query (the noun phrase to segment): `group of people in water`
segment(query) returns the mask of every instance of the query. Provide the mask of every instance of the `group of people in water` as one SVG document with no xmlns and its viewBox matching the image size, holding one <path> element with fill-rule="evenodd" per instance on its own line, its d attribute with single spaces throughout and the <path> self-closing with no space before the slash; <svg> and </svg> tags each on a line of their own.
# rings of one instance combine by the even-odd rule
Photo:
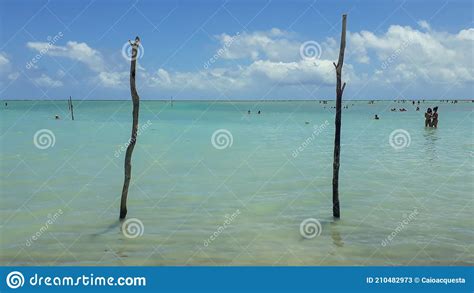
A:
<svg viewBox="0 0 474 293">
<path fill-rule="evenodd" d="M 438 106 L 437 106 L 433 108 L 434 109 L 428 108 L 427 110 L 424 116 L 425 116 L 425 127 L 432 127 L 437 128 L 438 122 Z M 375 120 L 379 120 L 380 118 L 376 113 L 374 117 Z M 404 112 L 408 110 L 405 109 L 404 108 L 400 109 L 400 112 Z M 393 111 L 391 112 L 396 111 L 395 107 L 390 110 Z M 416 111 L 419 111 L 419 107 L 417 107 Z"/>
<path fill-rule="evenodd" d="M 437 128 L 438 122 L 438 106 L 437 106 L 432 109 L 429 107 L 424 115 L 425 117 L 425 127 L 432 127 Z M 376 113 L 374 118 L 375 120 L 379 120 L 380 118 Z M 402 112 L 408 111 L 404 108 L 400 108 L 399 111 Z M 55 119 L 58 120 L 60 119 L 60 115 L 55 115 Z M 391 108 L 392 113 L 393 112 L 398 110 L 395 108 Z M 247 114 L 251 114 L 251 110 L 247 110 Z M 257 110 L 257 114 L 261 114 L 261 110 Z M 8 103 L 6 101 L 5 103 L 5 107 L 8 107 Z M 419 107 L 416 107 L 416 111 L 419 111 Z M 450 102 L 457 103 L 457 101 L 456 101 L 452 101 Z M 413 101 L 413 105 L 415 105 L 415 101 Z M 348 108 L 348 105 L 343 108 Z M 418 104 L 420 104 L 420 101 L 418 101 Z M 307 125 L 310 122 L 306 122 Z"/>
<path fill-rule="evenodd" d="M 434 109 L 428 108 L 425 114 L 425 127 L 432 127 L 437 128 L 438 122 L 438 115 L 437 110 L 438 112 L 438 108 L 437 106 L 433 108 Z"/>
</svg>

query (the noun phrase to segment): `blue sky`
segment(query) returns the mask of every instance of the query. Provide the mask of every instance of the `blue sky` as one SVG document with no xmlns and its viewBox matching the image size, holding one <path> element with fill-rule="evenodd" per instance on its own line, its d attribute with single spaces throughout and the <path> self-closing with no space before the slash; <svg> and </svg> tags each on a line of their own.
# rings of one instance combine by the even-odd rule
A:
<svg viewBox="0 0 474 293">
<path fill-rule="evenodd" d="M 1 30 L 0 65 L 0 99 L 64 99 L 70 95 L 78 99 L 129 99 L 128 76 L 129 60 L 123 54 L 124 43 L 138 35 L 142 38 L 143 52 L 139 59 L 138 89 L 142 99 L 167 99 L 172 96 L 176 99 L 333 99 L 335 76 L 332 62 L 336 60 L 339 43 L 341 14 L 348 13 L 348 42 L 343 78 L 347 83 L 345 99 L 373 99 L 415 98 L 419 99 L 472 98 L 474 80 L 473 51 L 473 1 L 209 1 L 2 1 L 0 5 Z"/>
</svg>

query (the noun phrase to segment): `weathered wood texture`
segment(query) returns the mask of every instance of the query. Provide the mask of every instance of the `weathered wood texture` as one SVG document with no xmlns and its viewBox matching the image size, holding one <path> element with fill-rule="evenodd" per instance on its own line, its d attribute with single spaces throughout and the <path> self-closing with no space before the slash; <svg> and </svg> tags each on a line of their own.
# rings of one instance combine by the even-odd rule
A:
<svg viewBox="0 0 474 293">
<path fill-rule="evenodd" d="M 342 27 L 340 49 L 338 63 L 334 63 L 336 71 L 337 84 L 336 85 L 336 105 L 335 128 L 334 153 L 333 170 L 333 216 L 336 218 L 340 218 L 339 186 L 339 178 L 340 156 L 340 147 L 341 127 L 342 105 L 342 97 L 344 89 L 346 84 L 341 81 L 345 47 L 346 29 L 346 20 L 347 16 L 345 13 L 342 17 Z"/>
<path fill-rule="evenodd" d="M 132 47 L 131 56 L 130 78 L 130 82 L 131 96 L 133 105 L 132 118 L 133 116 L 131 137 L 126 151 L 124 166 L 124 182 L 121 199 L 120 212 L 120 219 L 126 218 L 127 213 L 127 203 L 128 191 L 130 183 L 131 177 L 131 159 L 132 155 L 135 145 L 137 137 L 138 126 L 139 112 L 139 96 L 136 89 L 135 79 L 136 75 L 136 61 L 138 54 L 138 48 L 140 44 L 140 40 L 138 36 L 133 43 L 129 41 Z"/>
</svg>

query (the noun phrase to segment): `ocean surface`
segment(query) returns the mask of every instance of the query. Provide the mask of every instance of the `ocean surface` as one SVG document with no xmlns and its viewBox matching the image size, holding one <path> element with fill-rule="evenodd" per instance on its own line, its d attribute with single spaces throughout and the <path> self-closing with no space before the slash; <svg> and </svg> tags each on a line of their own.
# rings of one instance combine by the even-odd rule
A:
<svg viewBox="0 0 474 293">
<path fill-rule="evenodd" d="M 343 110 L 340 179 L 341 220 L 332 219 L 332 172 L 334 129 L 334 102 L 323 104 L 317 101 L 271 102 L 188 102 L 142 101 L 140 105 L 140 132 L 132 159 L 132 178 L 129 192 L 127 225 L 118 221 L 123 178 L 124 155 L 131 129 L 131 101 L 74 101 L 75 122 L 70 120 L 67 101 L 8 101 L 8 108 L 0 104 L 0 221 L 0 264 L 8 265 L 474 265 L 474 219 L 473 215 L 474 175 L 474 150 L 473 103 L 423 102 L 418 113 L 412 103 L 390 102 L 345 101 Z M 437 129 L 424 127 L 424 110 L 439 105 L 439 124 Z M 394 108 L 407 108 L 406 112 L 390 112 Z M 299 229 L 309 222 L 314 230 Z"/>
</svg>

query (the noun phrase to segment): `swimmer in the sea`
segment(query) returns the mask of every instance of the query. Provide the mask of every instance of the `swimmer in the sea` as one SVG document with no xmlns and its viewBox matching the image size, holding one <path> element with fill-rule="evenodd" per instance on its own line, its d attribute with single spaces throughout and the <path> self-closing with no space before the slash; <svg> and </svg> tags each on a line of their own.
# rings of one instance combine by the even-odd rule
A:
<svg viewBox="0 0 474 293">
<path fill-rule="evenodd" d="M 425 113 L 425 127 L 430 127 L 431 125 L 432 113 L 432 109 L 430 108 L 429 107 Z"/>
<path fill-rule="evenodd" d="M 431 123 L 431 127 L 437 128 L 438 122 L 438 114 L 437 112 L 438 108 L 437 106 L 433 108 L 432 118 Z"/>
</svg>

